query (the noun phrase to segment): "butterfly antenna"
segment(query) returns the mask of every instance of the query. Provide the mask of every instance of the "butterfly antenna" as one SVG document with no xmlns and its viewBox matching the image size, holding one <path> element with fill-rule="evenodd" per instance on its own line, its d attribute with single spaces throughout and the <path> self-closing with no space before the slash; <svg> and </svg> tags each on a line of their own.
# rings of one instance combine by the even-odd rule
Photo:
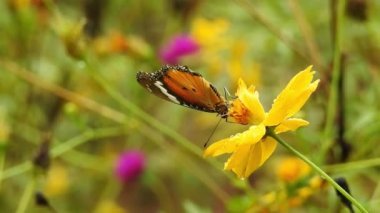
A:
<svg viewBox="0 0 380 213">
<path fill-rule="evenodd" d="M 224 87 L 224 92 L 225 94 L 224 95 L 226 100 L 228 100 L 228 98 L 226 97 L 230 95 L 226 87 Z"/>
<path fill-rule="evenodd" d="M 227 101 L 229 98 L 236 99 L 237 97 L 236 96 L 232 96 L 226 87 L 224 87 L 225 97 Z"/>
<path fill-rule="evenodd" d="M 204 144 L 204 148 L 206 148 L 208 144 L 208 142 L 209 142 L 211 138 L 214 134 L 222 119 L 221 117 L 218 122 L 214 128 L 212 132 L 205 143 Z"/>
</svg>

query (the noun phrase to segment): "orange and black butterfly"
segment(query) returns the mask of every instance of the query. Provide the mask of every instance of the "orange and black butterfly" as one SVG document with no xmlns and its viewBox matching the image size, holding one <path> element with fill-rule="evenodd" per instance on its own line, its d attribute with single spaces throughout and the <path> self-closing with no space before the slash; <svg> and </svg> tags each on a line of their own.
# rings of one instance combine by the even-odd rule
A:
<svg viewBox="0 0 380 213">
<path fill-rule="evenodd" d="M 225 99 L 221 96 L 213 85 L 201 76 L 201 74 L 194 72 L 187 67 L 178 65 L 176 66 L 172 66 L 166 65 L 158 71 L 152 73 L 140 72 L 137 73 L 137 81 L 150 92 L 159 97 L 177 104 L 198 110 L 207 112 L 216 113 L 223 118 L 227 118 L 228 109 L 228 105 Z"/>
</svg>

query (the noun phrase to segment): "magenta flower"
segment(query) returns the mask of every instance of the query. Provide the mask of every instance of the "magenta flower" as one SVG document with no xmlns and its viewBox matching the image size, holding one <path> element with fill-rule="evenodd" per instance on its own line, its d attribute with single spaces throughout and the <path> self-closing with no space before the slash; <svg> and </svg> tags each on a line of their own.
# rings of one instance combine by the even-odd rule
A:
<svg viewBox="0 0 380 213">
<path fill-rule="evenodd" d="M 143 153 L 139 151 L 135 150 L 131 150 L 123 153 L 118 158 L 115 170 L 116 176 L 123 182 L 130 182 L 135 180 L 141 175 L 145 168 L 145 157 Z"/>
<path fill-rule="evenodd" d="M 179 35 L 172 38 L 169 43 L 161 48 L 160 53 L 160 57 L 163 62 L 167 64 L 178 64 L 180 58 L 184 56 L 189 55 L 196 53 L 199 49 L 199 45 L 198 44 L 191 36 L 183 34 L 184 35 Z"/>
</svg>

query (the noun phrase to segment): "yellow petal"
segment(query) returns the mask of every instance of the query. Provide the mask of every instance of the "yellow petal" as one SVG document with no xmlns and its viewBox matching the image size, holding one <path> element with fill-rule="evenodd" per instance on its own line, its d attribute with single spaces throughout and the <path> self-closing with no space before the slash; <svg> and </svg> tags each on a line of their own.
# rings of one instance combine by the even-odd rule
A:
<svg viewBox="0 0 380 213">
<path fill-rule="evenodd" d="M 284 120 L 290 117 L 300 110 L 310 96 L 312 92 L 314 92 L 318 85 L 319 81 L 318 79 L 312 83 L 311 82 L 315 71 L 311 71 L 311 66 L 310 66 L 303 71 L 302 71 L 292 78 L 286 87 L 277 97 L 274 101 L 272 107 L 267 116 L 264 122 L 265 126 L 275 126 Z"/>
<path fill-rule="evenodd" d="M 305 120 L 296 118 L 290 118 L 280 123 L 275 129 L 275 133 L 277 134 L 289 131 L 293 131 L 299 128 L 300 127 L 305 126 L 309 124 L 309 122 Z"/>
<path fill-rule="evenodd" d="M 228 117 L 233 118 L 235 122 L 240 123 L 238 124 L 246 125 L 250 123 L 250 119 L 252 116 L 252 114 L 248 108 L 242 103 L 240 99 L 235 99 L 229 103 Z"/>
<path fill-rule="evenodd" d="M 259 95 L 254 86 L 247 87 L 245 83 L 242 79 L 239 79 L 238 86 L 238 88 L 236 94 L 241 102 L 244 106 L 239 108 L 246 108 L 248 109 L 250 113 L 249 114 L 245 113 L 250 116 L 244 120 L 250 120 L 248 121 L 252 124 L 258 124 L 262 122 L 264 120 L 265 116 L 265 112 L 263 107 L 260 101 L 259 100 Z M 231 109 L 232 111 L 235 109 Z M 239 115 L 239 113 L 236 114 Z M 232 114 L 234 113 L 229 113 Z"/>
<path fill-rule="evenodd" d="M 221 140 L 212 144 L 204 151 L 203 156 L 206 157 L 213 156 L 211 157 L 217 156 L 222 154 L 231 153 L 235 151 L 238 145 L 238 143 L 236 143 L 237 138 L 233 138 L 237 136 L 233 136 L 233 137 Z"/>
<path fill-rule="evenodd" d="M 244 90 L 247 90 L 247 87 L 244 81 L 240 78 L 239 78 L 238 82 L 238 86 L 237 90 L 235 94 L 237 96 L 239 96 L 246 91 Z M 254 88 L 253 89 L 254 91 Z"/>
<path fill-rule="evenodd" d="M 259 100 L 259 95 L 257 91 L 253 93 L 250 93 L 247 89 L 247 92 L 243 93 L 239 98 L 242 102 L 249 110 L 252 114 L 250 121 L 251 124 L 257 124 L 262 123 L 265 117 L 265 112 L 263 107 Z"/>
<path fill-rule="evenodd" d="M 225 164 L 225 170 L 231 170 L 240 178 L 247 178 L 246 174 L 245 176 L 248 165 L 249 164 L 254 164 L 250 166 L 252 167 L 256 167 L 256 169 L 259 162 L 258 162 L 261 157 L 262 156 L 258 156 L 258 154 L 253 152 L 255 145 L 243 144 L 245 145 L 240 145 L 238 149 L 234 152 Z"/>
<path fill-rule="evenodd" d="M 289 82 L 285 88 L 284 90 L 296 90 L 300 88 L 304 88 L 308 86 L 310 83 L 312 79 L 315 72 L 316 71 L 312 71 L 312 64 L 305 69 L 306 70 L 301 71 L 294 76 Z"/>
<path fill-rule="evenodd" d="M 252 145 L 246 144 L 240 145 L 237 150 L 233 153 L 226 163 L 224 168 L 227 170 L 231 170 L 240 178 L 246 178 L 261 166 L 269 157 L 274 151 L 276 146 L 276 141 L 272 138 L 268 137 L 262 140 L 257 143 Z"/>
<path fill-rule="evenodd" d="M 275 149 L 277 144 L 277 141 L 271 137 L 268 136 L 263 139 L 261 143 L 262 145 L 262 157 L 261 161 L 262 161 L 261 165 L 271 156 Z"/>
<path fill-rule="evenodd" d="M 288 108 L 286 118 L 288 118 L 292 116 L 298 112 L 303 106 L 309 98 L 311 94 L 315 91 L 319 83 L 319 80 L 316 80 L 311 84 L 297 96 L 294 96 L 294 99 L 290 101 L 294 104 L 290 104 Z"/>
<path fill-rule="evenodd" d="M 258 125 L 254 125 L 252 126 L 247 130 L 240 134 L 239 139 L 239 144 L 254 144 L 260 141 L 265 134 L 266 133 L 265 126 L 262 124 Z"/>
<path fill-rule="evenodd" d="M 238 147 L 238 145 L 243 144 L 250 144 L 257 143 L 265 134 L 265 126 L 263 125 L 259 125 L 255 126 L 252 126 L 247 130 L 242 133 L 239 133 L 229 138 L 223 139 L 214 143 L 207 148 L 204 152 L 204 157 L 215 156 L 221 155 L 222 154 L 231 153 L 235 151 Z"/>
</svg>

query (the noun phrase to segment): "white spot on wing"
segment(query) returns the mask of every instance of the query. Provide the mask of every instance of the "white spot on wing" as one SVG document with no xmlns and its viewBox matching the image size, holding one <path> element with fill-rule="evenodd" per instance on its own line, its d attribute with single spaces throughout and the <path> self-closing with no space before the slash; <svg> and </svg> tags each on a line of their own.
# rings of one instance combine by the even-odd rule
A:
<svg viewBox="0 0 380 213">
<path fill-rule="evenodd" d="M 146 83 L 146 87 L 148 91 L 152 93 L 152 91 L 148 83 L 147 85 Z"/>
<path fill-rule="evenodd" d="M 164 88 L 162 82 L 158 81 L 157 81 L 153 84 L 156 86 L 160 89 L 162 93 L 168 97 L 171 101 L 177 104 L 181 104 L 180 103 L 175 96 L 172 95 L 168 93 L 167 89 Z"/>
</svg>

